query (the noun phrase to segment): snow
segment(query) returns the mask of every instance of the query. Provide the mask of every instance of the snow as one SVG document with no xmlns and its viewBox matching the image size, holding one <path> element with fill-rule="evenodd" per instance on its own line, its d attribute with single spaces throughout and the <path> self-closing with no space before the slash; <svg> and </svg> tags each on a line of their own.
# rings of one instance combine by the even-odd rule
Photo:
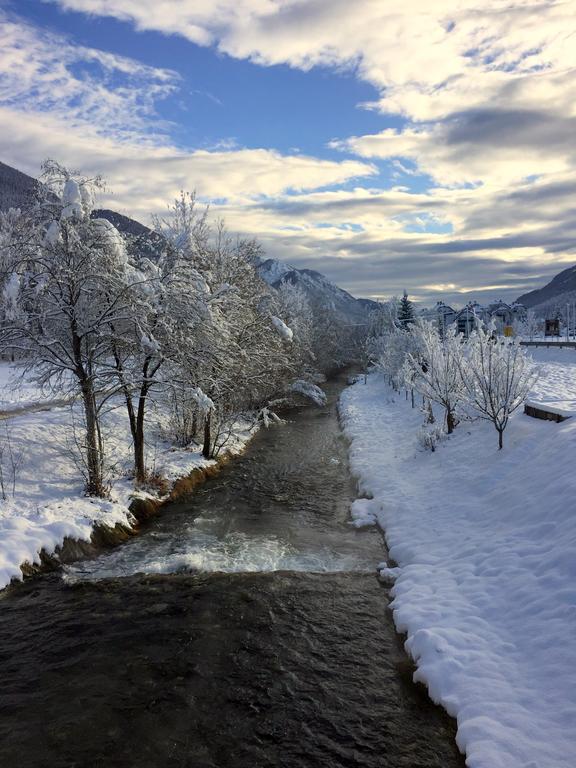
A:
<svg viewBox="0 0 576 768">
<path fill-rule="evenodd" d="M 536 348 L 531 350 L 533 355 L 542 365 L 542 371 L 539 379 L 526 402 L 530 405 L 554 413 L 569 417 L 576 414 L 576 350 L 568 347 L 560 348 Z"/>
<path fill-rule="evenodd" d="M 113 224 L 106 219 L 98 218 L 92 219 L 92 225 L 103 246 L 107 248 L 112 256 L 119 265 L 126 266 L 127 259 L 124 239 L 121 234 Z"/>
<path fill-rule="evenodd" d="M 79 183 L 72 179 L 68 179 L 64 185 L 61 201 L 63 206 L 61 214 L 61 219 L 76 218 L 81 218 L 83 213 L 82 202 L 82 194 Z"/>
<path fill-rule="evenodd" d="M 38 563 L 41 548 L 50 553 L 68 537 L 89 542 L 95 523 L 103 523 L 112 527 L 118 523 L 129 526 L 135 523 L 128 509 L 132 497 L 151 495 L 135 490 L 129 476 L 132 459 L 130 432 L 123 408 L 117 406 L 104 416 L 104 434 L 108 456 L 115 464 L 109 468 L 113 483 L 109 500 L 84 497 L 82 478 L 73 458 L 71 427 L 72 417 L 79 423 L 79 414 L 69 406 L 50 408 L 46 401 L 36 400 L 41 394 L 31 385 L 22 389 L 23 400 L 11 399 L 9 384 L 16 372 L 7 364 L 0 364 L 0 379 L 6 386 L 2 391 L 2 405 L 38 405 L 45 409 L 0 420 L 0 446 L 5 448 L 0 460 L 5 479 L 6 500 L 0 499 L 0 590 L 23 575 L 19 567 L 23 562 Z M 193 469 L 214 465 L 214 460 L 203 459 L 199 445 L 182 448 L 176 447 L 162 439 L 166 429 L 166 413 L 159 407 L 153 407 L 150 414 L 151 423 L 157 423 L 157 429 L 151 428 L 150 442 L 147 446 L 147 465 L 171 482 L 190 473 Z M 238 419 L 231 441 L 226 445 L 226 450 L 233 454 L 241 451 L 258 426 Z M 7 440 L 17 464 L 15 493 L 13 496 L 10 464 L 7 449 Z"/>
<path fill-rule="evenodd" d="M 292 329 L 287 326 L 279 317 L 272 316 L 271 320 L 275 328 L 278 333 L 285 341 L 289 342 L 293 342 L 293 333 Z"/>
<path fill-rule="evenodd" d="M 324 391 L 318 386 L 310 381 L 301 380 L 297 380 L 291 384 L 290 388 L 292 391 L 302 395 L 312 400 L 317 406 L 325 406 L 327 399 L 327 397 Z"/>
<path fill-rule="evenodd" d="M 206 414 L 215 408 L 215 405 L 212 399 L 207 395 L 206 395 L 200 387 L 196 387 L 191 390 L 191 396 L 198 406 L 201 413 Z"/>
<path fill-rule="evenodd" d="M 45 240 L 47 244 L 51 246 L 55 246 L 59 242 L 61 238 L 60 223 L 55 220 L 50 223 L 47 229 L 45 235 Z"/>
<path fill-rule="evenodd" d="M 48 391 L 44 392 L 35 384 L 27 380 L 22 380 L 20 374 L 21 372 L 8 362 L 0 361 L 0 412 L 4 412 L 25 407 L 48 404 L 54 397 Z"/>
<path fill-rule="evenodd" d="M 15 273 L 10 274 L 5 283 L 3 293 L 2 299 L 6 306 L 6 315 L 9 319 L 13 319 L 15 317 L 17 310 L 17 303 L 20 286 L 20 281 L 19 276 Z"/>
<path fill-rule="evenodd" d="M 576 444 L 576 418 L 558 424 L 530 418 L 518 410 L 511 418 L 502 452 L 497 450 L 497 433 L 489 423 L 463 423 L 431 453 L 419 448 L 416 436 L 424 416 L 403 397 L 393 392 L 379 375 L 371 374 L 366 385 L 357 383 L 343 392 L 341 410 L 345 432 L 351 441 L 350 460 L 362 494 L 372 498 L 355 501 L 352 513 L 354 523 L 374 516 L 385 532 L 391 558 L 398 568 L 382 563 L 378 569 L 383 580 L 392 582 L 393 614 L 398 631 L 407 633 L 406 648 L 417 664 L 415 679 L 426 683 L 431 698 L 458 719 L 457 742 L 470 768 L 572 768 L 576 763 L 576 523 L 573 500 L 576 496 L 576 475 L 573 466 Z M 530 397 L 569 399 L 575 390 L 576 356 L 573 350 L 534 350 L 534 357 L 542 366 L 542 375 Z"/>
<path fill-rule="evenodd" d="M 270 285 L 273 285 L 280 280 L 288 273 L 296 269 L 290 265 L 275 259 L 268 259 L 259 266 L 258 271 L 262 279 Z"/>
</svg>

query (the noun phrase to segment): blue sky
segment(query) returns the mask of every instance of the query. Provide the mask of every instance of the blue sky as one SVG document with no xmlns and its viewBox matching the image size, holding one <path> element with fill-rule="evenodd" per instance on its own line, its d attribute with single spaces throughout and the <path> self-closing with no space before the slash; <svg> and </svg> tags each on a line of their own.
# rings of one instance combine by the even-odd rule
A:
<svg viewBox="0 0 576 768">
<path fill-rule="evenodd" d="M 525 0 L 479 2 L 440 0 L 433 6 L 412 0 L 359 0 L 354 4 L 338 0 L 167 0 L 162 4 L 137 0 L 0 0 L 0 160 L 37 175 L 40 161 L 49 155 L 88 173 L 102 172 L 109 182 L 105 204 L 145 221 L 164 208 L 180 188 L 193 189 L 235 230 L 258 236 L 269 255 L 319 270 L 358 296 L 386 297 L 406 290 L 426 304 L 442 298 L 461 305 L 471 299 L 514 298 L 574 262 L 572 200 L 575 164 L 575 58 L 570 41 L 576 15 L 574 1 L 543 3 L 536 10 Z"/>
</svg>

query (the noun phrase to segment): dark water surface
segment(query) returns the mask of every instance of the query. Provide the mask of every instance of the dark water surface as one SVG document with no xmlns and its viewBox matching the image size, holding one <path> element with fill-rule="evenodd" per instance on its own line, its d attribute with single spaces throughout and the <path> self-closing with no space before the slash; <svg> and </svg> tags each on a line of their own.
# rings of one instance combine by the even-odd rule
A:
<svg viewBox="0 0 576 768">
<path fill-rule="evenodd" d="M 138 537 L 113 552 L 71 569 L 64 579 L 54 575 L 20 585 L 0 597 L 0 767 L 5 768 L 98 768 L 106 766 L 149 768 L 303 768 L 357 766 L 385 768 L 448 768 L 465 765 L 454 744 L 455 724 L 428 700 L 424 690 L 411 682 L 412 669 L 393 626 L 385 588 L 377 582 L 374 567 L 385 555 L 378 531 L 353 531 L 346 519 L 354 488 L 346 464 L 346 446 L 338 428 L 335 405 L 343 381 L 330 383 L 328 408 L 294 410 L 287 425 L 259 433 L 248 451 L 195 493 L 189 502 L 175 505 Z"/>
</svg>

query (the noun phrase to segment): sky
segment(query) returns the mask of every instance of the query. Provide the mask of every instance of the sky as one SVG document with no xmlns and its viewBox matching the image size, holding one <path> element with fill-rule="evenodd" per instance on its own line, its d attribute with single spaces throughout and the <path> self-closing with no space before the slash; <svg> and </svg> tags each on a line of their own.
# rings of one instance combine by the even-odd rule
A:
<svg viewBox="0 0 576 768">
<path fill-rule="evenodd" d="M 353 0 L 0 0 L 0 160 L 36 177 L 48 156 L 85 174 L 103 174 L 107 184 L 101 204 L 150 224 L 152 214 L 164 213 L 180 190 L 193 191 L 235 232 L 259 238 L 268 256 L 320 271 L 356 296 L 384 299 L 404 292 L 428 306 L 441 299 L 460 306 L 471 300 L 513 299 L 576 262 L 576 0 Z"/>
</svg>

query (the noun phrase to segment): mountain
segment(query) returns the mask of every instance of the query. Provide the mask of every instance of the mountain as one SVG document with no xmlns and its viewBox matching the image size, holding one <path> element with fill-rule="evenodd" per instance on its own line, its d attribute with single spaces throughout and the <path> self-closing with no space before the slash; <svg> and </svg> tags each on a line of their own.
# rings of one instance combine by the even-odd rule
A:
<svg viewBox="0 0 576 768">
<path fill-rule="evenodd" d="M 0 211 L 5 211 L 11 208 L 22 208 L 33 199 L 38 183 L 35 179 L 1 162 L 0 163 Z"/>
<path fill-rule="evenodd" d="M 161 235 L 153 230 L 137 221 L 119 213 L 108 209 L 97 209 L 92 212 L 92 218 L 101 218 L 106 219 L 112 223 L 120 233 L 130 236 L 127 239 L 127 252 L 131 255 L 145 256 L 152 259 L 158 258 L 166 247 L 166 241 Z"/>
<path fill-rule="evenodd" d="M 575 301 L 576 295 L 576 264 L 557 274 L 550 282 L 543 287 L 527 293 L 519 297 L 517 301 L 530 309 L 537 309 L 545 310 L 557 306 L 565 305 L 566 303 Z"/>
<path fill-rule="evenodd" d="M 366 299 L 357 299 L 347 292 L 334 284 L 319 272 L 309 269 L 301 269 L 275 259 L 268 259 L 261 262 L 256 269 L 264 281 L 276 288 L 283 283 L 289 283 L 297 286 L 303 290 L 314 310 L 330 311 L 347 323 L 352 325 L 365 323 L 370 310 L 376 306 L 376 302 Z"/>
<path fill-rule="evenodd" d="M 308 269 L 299 269 L 289 264 L 273 259 L 267 259 L 259 264 L 257 268 L 260 275 L 269 285 L 276 287 L 285 281 L 303 289 L 314 311 L 333 312 L 343 325 L 357 325 L 364 324 L 371 309 L 377 304 L 367 299 L 357 299 L 331 282 L 321 273 Z M 108 219 L 121 233 L 129 235 L 128 252 L 143 254 L 151 258 L 158 257 L 164 247 L 163 237 L 139 222 L 115 211 L 107 209 L 100 209 L 93 212 L 93 217 Z M 38 185 L 37 180 L 5 164 L 0 161 L 0 210 L 23 207 L 32 200 Z"/>
</svg>

